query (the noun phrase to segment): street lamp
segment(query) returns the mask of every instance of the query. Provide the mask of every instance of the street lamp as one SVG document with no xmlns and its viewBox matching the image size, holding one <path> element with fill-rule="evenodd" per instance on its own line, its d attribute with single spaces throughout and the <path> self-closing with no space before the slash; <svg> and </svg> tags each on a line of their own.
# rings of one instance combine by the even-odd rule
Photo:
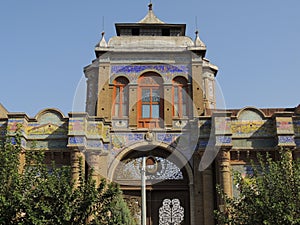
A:
<svg viewBox="0 0 300 225">
<path fill-rule="evenodd" d="M 156 172 L 157 168 L 157 162 L 154 157 L 150 156 L 148 157 L 143 157 L 142 159 L 141 178 L 141 194 L 142 208 L 141 213 L 142 225 L 146 225 L 146 172 L 152 174 Z"/>
</svg>

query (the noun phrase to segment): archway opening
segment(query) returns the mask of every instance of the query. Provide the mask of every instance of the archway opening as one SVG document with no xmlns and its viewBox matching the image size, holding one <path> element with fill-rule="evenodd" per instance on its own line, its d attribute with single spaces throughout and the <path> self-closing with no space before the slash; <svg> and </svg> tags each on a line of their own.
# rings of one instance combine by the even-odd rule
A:
<svg viewBox="0 0 300 225">
<path fill-rule="evenodd" d="M 190 199 L 189 180 L 187 171 L 178 158 L 169 156 L 172 154 L 158 147 L 147 151 L 142 151 L 138 149 L 133 150 L 123 157 L 123 158 L 118 165 L 114 173 L 114 181 L 119 183 L 130 209 L 138 224 L 140 224 L 141 212 L 141 167 L 143 157 L 148 157 L 146 158 L 152 162 L 148 162 L 150 166 L 146 174 L 146 187 L 147 225 L 178 224 L 190 224 Z M 166 221 L 170 221 L 170 223 L 166 223 Z"/>
</svg>

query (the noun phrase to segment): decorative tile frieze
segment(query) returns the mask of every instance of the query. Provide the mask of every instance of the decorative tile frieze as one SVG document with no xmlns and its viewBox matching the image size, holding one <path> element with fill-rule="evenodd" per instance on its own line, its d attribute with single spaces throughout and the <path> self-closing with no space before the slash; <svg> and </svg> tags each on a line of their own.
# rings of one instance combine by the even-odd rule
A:
<svg viewBox="0 0 300 225">
<path fill-rule="evenodd" d="M 188 78 L 188 74 L 190 73 L 190 70 L 188 65 L 178 65 L 162 64 L 156 65 L 115 65 L 111 66 L 111 84 L 115 78 L 115 77 L 120 76 L 125 76 L 129 79 L 131 84 L 137 83 L 137 78 L 144 72 L 151 71 L 155 71 L 160 74 L 161 74 L 164 80 L 164 83 L 170 83 L 174 77 L 178 76 L 179 75 Z"/>
<path fill-rule="evenodd" d="M 294 137 L 292 136 L 278 136 L 278 145 L 295 145 Z"/>
</svg>

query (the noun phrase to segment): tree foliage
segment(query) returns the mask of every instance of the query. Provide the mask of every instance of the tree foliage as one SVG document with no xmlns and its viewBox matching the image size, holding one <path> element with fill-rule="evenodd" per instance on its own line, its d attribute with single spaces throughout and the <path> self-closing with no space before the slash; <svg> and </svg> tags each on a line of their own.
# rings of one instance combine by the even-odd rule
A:
<svg viewBox="0 0 300 225">
<path fill-rule="evenodd" d="M 30 151 L 26 152 L 26 162 L 22 171 L 20 169 L 20 155 L 22 151 L 21 142 L 21 136 L 19 130 L 14 137 L 9 137 L 0 145 L 0 157 L 1 161 L 0 172 L 0 225 L 16 224 L 21 225 L 78 225 L 82 224 L 99 225 L 106 225 L 117 224 L 130 225 L 134 224 L 128 208 L 122 197 L 122 193 L 117 185 L 113 183 L 107 184 L 104 179 L 97 188 L 95 182 L 90 176 L 85 176 L 84 172 L 80 168 L 79 175 L 79 186 L 72 179 L 70 167 L 65 167 L 57 168 L 54 163 L 50 166 L 44 164 L 44 155 L 42 151 Z"/>
<path fill-rule="evenodd" d="M 287 225 L 300 224 L 300 160 L 291 160 L 291 152 L 281 150 L 279 153 L 279 160 L 274 160 L 268 155 L 264 157 L 259 156 L 259 161 L 258 165 L 251 164 L 254 171 L 253 175 L 249 175 L 244 177 L 239 173 L 233 171 L 234 183 L 239 189 L 239 196 L 231 198 L 227 196 L 219 189 L 219 191 L 224 201 L 224 209 L 216 212 L 216 214 L 219 224 L 259 225 L 263 224 L 272 225 L 276 224 Z"/>
</svg>

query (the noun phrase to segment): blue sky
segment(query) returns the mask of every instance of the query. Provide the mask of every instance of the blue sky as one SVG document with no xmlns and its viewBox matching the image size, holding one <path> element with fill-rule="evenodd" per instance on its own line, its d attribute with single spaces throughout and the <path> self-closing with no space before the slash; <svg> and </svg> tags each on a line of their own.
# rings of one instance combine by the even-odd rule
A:
<svg viewBox="0 0 300 225">
<path fill-rule="evenodd" d="M 106 40 L 115 35 L 114 22 L 136 22 L 142 19 L 147 13 L 148 0 L 112 0 L 108 1 L 100 0 L 73 1 L 69 0 L 2 0 L 0 4 L 0 67 L 1 84 L 0 93 L 0 101 L 10 112 L 26 112 L 29 116 L 33 116 L 43 108 L 52 107 L 58 108 L 66 114 L 72 110 L 72 104 L 77 85 L 83 76 L 83 67 L 89 64 L 95 58 L 94 51 L 95 44 L 100 40 L 103 27 L 103 16 Z M 153 8 L 156 15 L 166 23 L 187 23 L 187 36 L 194 38 L 197 19 L 197 25 L 200 32 L 200 37 L 208 47 L 206 56 L 211 62 L 219 67 L 217 79 L 222 91 L 227 108 L 241 108 L 246 106 L 269 107 L 294 107 L 300 104 L 298 90 L 300 78 L 299 66 L 300 62 L 300 0 L 281 1 L 277 0 L 218 0 L 207 1 L 195 0 L 153 0 Z M 75 110 L 84 111 L 84 106 Z"/>
</svg>

